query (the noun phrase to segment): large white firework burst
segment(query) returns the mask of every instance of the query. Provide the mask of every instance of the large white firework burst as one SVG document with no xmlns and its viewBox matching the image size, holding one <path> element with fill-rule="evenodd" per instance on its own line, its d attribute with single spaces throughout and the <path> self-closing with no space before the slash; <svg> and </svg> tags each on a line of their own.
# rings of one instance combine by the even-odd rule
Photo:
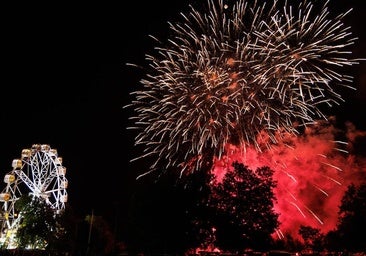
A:
<svg viewBox="0 0 366 256">
<path fill-rule="evenodd" d="M 139 132 L 134 143 L 144 145 L 145 150 L 141 157 L 151 156 L 155 157 L 150 170 L 180 166 L 183 172 L 187 167 L 192 171 L 201 167 L 203 162 L 202 156 L 210 152 L 211 156 L 221 157 L 228 143 L 239 145 L 244 149 L 248 146 L 254 146 L 260 152 L 264 145 L 258 143 L 258 136 L 265 133 L 268 139 L 264 147 L 268 148 L 279 140 L 278 132 L 284 132 L 296 135 L 299 129 L 294 123 L 304 126 L 314 123 L 315 119 L 327 119 L 321 106 L 331 106 L 343 101 L 339 88 L 347 87 L 352 88 L 353 77 L 343 73 L 343 67 L 359 63 L 357 59 L 353 59 L 349 47 L 356 39 L 343 21 L 344 17 L 349 14 L 350 10 L 332 18 L 325 1 L 318 9 L 312 2 L 300 1 L 297 6 L 275 0 L 269 5 L 264 2 L 241 0 L 235 1 L 231 7 L 222 0 L 208 0 L 207 5 L 199 10 L 190 5 L 190 12 L 181 15 L 181 21 L 169 24 L 169 38 L 161 45 L 157 39 L 156 55 L 145 55 L 150 65 L 145 78 L 140 81 L 144 88 L 132 93 L 135 98 L 129 106 L 134 108 L 135 114 L 131 118 Z"/>
</svg>

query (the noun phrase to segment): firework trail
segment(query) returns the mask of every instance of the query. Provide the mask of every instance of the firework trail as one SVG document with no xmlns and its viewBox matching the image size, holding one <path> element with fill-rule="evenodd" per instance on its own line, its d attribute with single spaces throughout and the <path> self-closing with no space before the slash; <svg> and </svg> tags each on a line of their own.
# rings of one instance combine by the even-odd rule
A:
<svg viewBox="0 0 366 256">
<path fill-rule="evenodd" d="M 265 152 L 281 141 L 280 133 L 296 135 L 305 127 L 313 123 L 318 119 L 327 120 L 325 109 L 342 102 L 341 88 L 352 88 L 353 77 L 341 73 L 344 67 L 358 64 L 358 59 L 351 59 L 351 53 L 348 49 L 356 39 L 342 21 L 349 11 L 332 18 L 327 7 L 327 1 L 318 9 L 310 2 L 304 1 L 294 6 L 274 0 L 271 5 L 254 1 L 238 0 L 230 7 L 221 0 L 208 0 L 203 12 L 190 6 L 190 12 L 181 15 L 182 21 L 169 24 L 170 36 L 165 44 L 156 39 L 156 54 L 146 56 L 150 68 L 141 82 L 143 89 L 133 92 L 134 99 L 128 107 L 134 108 L 135 114 L 131 119 L 135 122 L 130 128 L 138 131 L 134 144 L 144 146 L 144 152 L 136 159 L 152 157 L 153 162 L 148 173 L 158 169 L 180 168 L 181 172 L 199 170 L 208 159 L 219 158 L 226 154 L 225 150 L 228 144 L 237 146 L 244 152 L 250 147 L 254 147 L 257 152 Z M 258 143 L 258 137 L 265 135 L 265 143 Z"/>
</svg>

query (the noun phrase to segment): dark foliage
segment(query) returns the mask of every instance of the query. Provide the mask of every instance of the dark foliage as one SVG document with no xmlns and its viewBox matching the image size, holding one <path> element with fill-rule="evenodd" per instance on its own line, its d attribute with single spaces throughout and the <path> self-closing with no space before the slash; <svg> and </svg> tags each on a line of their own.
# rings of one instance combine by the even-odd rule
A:
<svg viewBox="0 0 366 256">
<path fill-rule="evenodd" d="M 271 235 L 279 225 L 278 218 L 278 214 L 273 209 L 275 197 L 273 191 L 277 183 L 272 179 L 273 171 L 266 166 L 253 171 L 239 162 L 233 164 L 234 170 L 227 172 L 223 179 L 220 183 L 213 184 L 210 205 L 213 209 L 215 213 L 213 223 L 216 228 L 216 245 L 221 249 L 231 251 L 241 251 L 248 248 L 257 249 L 268 249 L 272 241 Z"/>
<path fill-rule="evenodd" d="M 143 252 L 148 253 L 167 253 L 171 254 L 178 253 L 183 254 L 187 249 L 198 247 L 205 238 L 205 226 L 207 226 L 207 199 L 209 191 L 208 184 L 209 177 L 203 172 L 196 172 L 194 174 L 182 177 L 172 174 L 168 174 L 155 179 L 140 179 L 134 194 L 131 199 L 129 207 L 128 233 L 127 240 L 128 248 L 131 253 Z"/>
<path fill-rule="evenodd" d="M 41 248 L 45 248 L 51 244 L 57 237 L 59 232 L 58 225 L 55 215 L 54 210 L 41 198 L 24 195 L 16 202 L 15 206 L 18 212 L 21 212 L 22 217 L 18 228 L 16 234 L 16 239 L 18 244 L 18 248 L 22 249 L 26 248 L 30 246 L 35 249 Z"/>
<path fill-rule="evenodd" d="M 343 247 L 344 248 L 350 251 L 366 251 L 366 240 L 362 234 L 363 234 L 366 229 L 366 183 L 363 183 L 358 186 L 354 184 L 350 184 L 343 197 L 341 203 L 339 210 L 339 222 L 337 226 L 337 230 L 340 240 L 339 240 Z"/>
</svg>

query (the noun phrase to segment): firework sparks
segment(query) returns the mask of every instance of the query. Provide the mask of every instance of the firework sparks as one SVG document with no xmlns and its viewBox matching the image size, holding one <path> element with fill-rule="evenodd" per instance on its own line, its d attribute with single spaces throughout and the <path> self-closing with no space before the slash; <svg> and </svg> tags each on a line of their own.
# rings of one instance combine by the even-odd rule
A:
<svg viewBox="0 0 366 256">
<path fill-rule="evenodd" d="M 268 149 L 280 139 L 277 135 L 280 130 L 294 135 L 299 134 L 299 128 L 312 124 L 317 119 L 327 119 L 320 106 L 330 106 L 342 102 L 342 96 L 337 90 L 343 87 L 351 88 L 353 77 L 339 73 L 339 68 L 359 63 L 347 49 L 356 39 L 342 21 L 349 11 L 332 18 L 328 10 L 326 1 L 318 12 L 311 2 L 301 2 L 298 6 L 282 5 L 276 0 L 269 6 L 255 1 L 237 0 L 232 7 L 222 1 L 207 0 L 206 12 L 199 11 L 192 6 L 189 12 L 181 16 L 181 22 L 169 23 L 171 35 L 165 44 L 156 46 L 156 55 L 147 55 L 146 59 L 150 64 L 150 69 L 141 81 L 143 89 L 132 93 L 135 99 L 128 107 L 134 107 L 135 115 L 131 118 L 134 122 L 132 129 L 138 129 L 135 144 L 144 146 L 146 151 L 137 159 L 149 156 L 156 157 L 148 172 L 158 168 L 181 167 L 182 171 L 199 169 L 205 160 L 202 155 L 208 154 L 212 157 L 222 157 L 228 144 L 237 145 L 245 151 L 247 147 L 254 146 L 258 152 Z M 266 134 L 266 143 L 258 143 L 258 136 Z"/>
</svg>

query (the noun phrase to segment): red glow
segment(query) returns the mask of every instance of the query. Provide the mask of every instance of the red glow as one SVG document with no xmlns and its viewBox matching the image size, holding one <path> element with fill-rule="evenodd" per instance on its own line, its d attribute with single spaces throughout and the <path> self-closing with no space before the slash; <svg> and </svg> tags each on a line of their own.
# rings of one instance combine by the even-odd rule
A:
<svg viewBox="0 0 366 256">
<path fill-rule="evenodd" d="M 300 225 L 306 225 L 318 228 L 324 233 L 336 228 L 339 204 L 345 190 L 351 182 L 358 184 L 365 176 L 365 160 L 346 152 L 352 152 L 352 144 L 358 136 L 366 136 L 366 132 L 359 132 L 353 125 L 349 124 L 346 131 L 347 144 L 336 139 L 336 135 L 341 132 L 333 127 L 335 126 L 322 124 L 305 130 L 305 134 L 295 137 L 287 137 L 280 143 L 263 153 L 259 153 L 254 148 L 248 147 L 244 149 L 234 145 L 227 145 L 225 155 L 220 159 L 215 159 L 213 172 L 219 182 L 225 173 L 232 168 L 232 162 L 238 161 L 246 165 L 253 170 L 262 166 L 268 166 L 275 171 L 274 178 L 278 183 L 275 193 L 277 200 L 274 208 L 280 215 L 279 220 L 281 224 L 279 232 L 289 233 L 294 237 L 299 238 L 298 231 Z"/>
</svg>

